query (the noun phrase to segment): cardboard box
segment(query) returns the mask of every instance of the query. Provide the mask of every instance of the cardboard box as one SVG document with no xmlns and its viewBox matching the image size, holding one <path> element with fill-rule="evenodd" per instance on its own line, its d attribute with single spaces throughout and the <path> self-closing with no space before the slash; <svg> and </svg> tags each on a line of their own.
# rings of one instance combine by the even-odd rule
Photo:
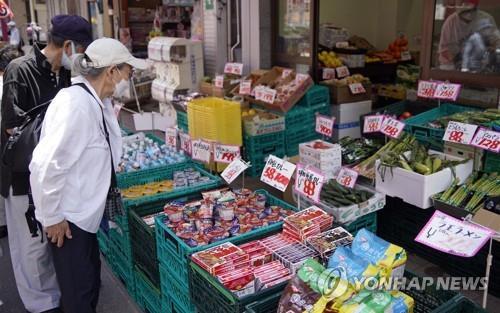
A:
<svg viewBox="0 0 500 313">
<path fill-rule="evenodd" d="M 246 135 L 256 136 L 266 134 L 284 131 L 285 129 L 285 117 L 263 111 L 257 111 L 256 115 L 243 117 L 243 121 L 244 129 Z"/>
<path fill-rule="evenodd" d="M 300 162 L 305 165 L 309 165 L 315 167 L 321 171 L 325 175 L 327 179 L 333 178 L 336 173 L 340 168 L 342 164 L 342 158 L 341 149 L 340 145 L 336 144 L 332 144 L 321 140 L 318 140 L 306 143 L 303 143 L 299 145 Z M 316 149 L 312 147 L 315 142 L 320 142 L 324 145 L 330 147 L 326 149 Z"/>
<path fill-rule="evenodd" d="M 222 98 L 232 95 L 231 91 L 239 84 L 231 84 L 232 80 L 228 79 L 224 79 L 224 83 L 223 88 L 218 88 L 213 84 L 203 81 L 200 84 L 200 93 L 204 94 L 208 96 L 212 96 Z"/>
<path fill-rule="evenodd" d="M 371 91 L 372 86 L 371 82 L 362 83 L 367 93 L 359 94 L 355 95 L 351 93 L 349 86 L 345 85 L 336 85 L 329 81 L 325 81 L 320 84 L 327 86 L 330 90 L 330 99 L 332 104 L 354 103 L 362 101 L 371 100 L 372 94 L 372 89 Z"/>
<path fill-rule="evenodd" d="M 331 111 L 333 115 L 336 119 L 335 121 L 335 125 L 342 124 L 357 122 L 359 126 L 360 116 L 372 112 L 372 100 L 366 100 L 364 101 L 355 102 L 349 103 L 345 103 L 338 105 L 332 105 Z"/>
<path fill-rule="evenodd" d="M 500 232 L 500 215 L 485 209 L 480 209 L 475 215 L 472 219 L 472 221 L 480 225 L 484 226 L 497 232 L 497 233 Z M 495 240 L 500 241 L 499 239 L 495 239 Z"/>
<path fill-rule="evenodd" d="M 446 154 L 462 158 L 468 158 L 474 160 L 474 170 L 478 171 L 483 168 L 483 162 L 484 150 L 474 147 L 474 146 L 455 143 L 445 141 L 444 146 L 444 151 Z"/>
</svg>

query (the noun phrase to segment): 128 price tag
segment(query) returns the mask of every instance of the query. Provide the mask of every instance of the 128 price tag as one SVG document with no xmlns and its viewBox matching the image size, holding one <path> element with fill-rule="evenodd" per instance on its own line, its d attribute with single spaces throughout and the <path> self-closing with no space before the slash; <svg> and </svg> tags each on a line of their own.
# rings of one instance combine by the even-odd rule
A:
<svg viewBox="0 0 500 313">
<path fill-rule="evenodd" d="M 450 121 L 444 135 L 443 140 L 463 144 L 470 144 L 478 127 L 477 125 L 473 125 L 452 121 Z"/>
<path fill-rule="evenodd" d="M 293 164 L 276 157 L 277 156 L 270 155 L 265 166 L 260 179 L 263 182 L 283 192 L 285 191 L 295 170 L 296 166 Z"/>
<path fill-rule="evenodd" d="M 322 78 L 325 80 L 330 80 L 335 78 L 335 74 L 336 72 L 334 68 L 323 68 Z"/>
<path fill-rule="evenodd" d="M 382 125 L 381 132 L 382 133 L 392 138 L 399 138 L 406 124 L 398 120 L 391 118 L 386 118 L 383 123 Z"/>
<path fill-rule="evenodd" d="M 385 117 L 384 115 L 372 115 L 370 116 L 365 116 L 364 121 L 363 129 L 363 133 L 370 133 L 377 132 L 381 131 L 381 130 Z"/>
<path fill-rule="evenodd" d="M 491 151 L 496 153 L 500 153 L 500 132 L 498 132 L 483 128 L 480 128 L 474 137 L 472 141 L 472 145 L 482 149 Z"/>
<path fill-rule="evenodd" d="M 333 135 L 333 130 L 335 118 L 322 115 L 317 115 L 316 118 L 316 132 L 323 135 L 328 137 L 332 137 Z"/>
<path fill-rule="evenodd" d="M 215 87 L 219 88 L 223 88 L 224 86 L 224 76 L 222 75 L 217 75 L 215 79 Z"/>
<path fill-rule="evenodd" d="M 210 163 L 211 157 L 211 143 L 203 141 L 204 140 L 194 140 L 196 141 L 192 141 L 192 157 L 194 160 L 198 160 L 205 163 Z"/>
<path fill-rule="evenodd" d="M 337 77 L 340 79 L 341 78 L 346 77 L 350 75 L 349 68 L 348 70 L 347 66 L 341 66 L 336 68 Z"/>
<path fill-rule="evenodd" d="M 229 74 L 233 74 L 241 76 L 243 72 L 243 64 L 241 63 L 226 63 L 224 69 L 224 73 Z"/>
<path fill-rule="evenodd" d="M 435 92 L 437 88 L 438 84 L 438 82 L 419 80 L 418 85 L 417 96 L 423 98 L 434 98 Z"/>
<path fill-rule="evenodd" d="M 336 181 L 340 184 L 344 186 L 349 188 L 353 188 L 354 187 L 359 174 L 358 173 L 358 172 L 352 169 L 346 167 L 342 167 L 337 177 Z"/>
<path fill-rule="evenodd" d="M 237 158 L 232 162 L 231 162 L 221 174 L 221 177 L 229 184 L 230 184 L 245 170 L 249 167 L 247 163 L 246 163 L 239 158 Z"/>
<path fill-rule="evenodd" d="M 177 144 L 178 132 L 176 128 L 167 128 L 165 132 L 165 141 L 166 145 L 176 148 L 177 148 Z"/>
<path fill-rule="evenodd" d="M 240 157 L 240 147 L 238 146 L 230 145 L 226 145 L 216 144 L 214 150 L 214 160 L 215 162 L 226 163 L 228 164 L 232 162 L 236 159 Z"/>
<path fill-rule="evenodd" d="M 354 84 L 349 84 L 349 88 L 352 94 L 354 95 L 366 93 L 366 89 L 364 87 L 361 83 L 352 83 Z"/>
<path fill-rule="evenodd" d="M 324 175 L 320 173 L 320 171 L 310 167 L 305 167 L 300 164 L 297 167 L 297 173 L 294 187 L 296 192 L 312 200 L 317 203 L 320 201 L 320 195 L 325 179 Z"/>
<path fill-rule="evenodd" d="M 190 155 L 192 154 L 192 150 L 191 139 L 190 135 L 185 133 L 180 132 L 179 134 L 180 142 L 180 149 Z"/>
<path fill-rule="evenodd" d="M 239 92 L 242 95 L 247 95 L 251 94 L 251 85 L 252 81 L 250 80 L 245 80 L 240 83 Z"/>
<path fill-rule="evenodd" d="M 460 92 L 461 86 L 460 84 L 445 83 L 441 83 L 437 85 L 434 96 L 436 99 L 447 100 L 456 101 Z"/>
</svg>

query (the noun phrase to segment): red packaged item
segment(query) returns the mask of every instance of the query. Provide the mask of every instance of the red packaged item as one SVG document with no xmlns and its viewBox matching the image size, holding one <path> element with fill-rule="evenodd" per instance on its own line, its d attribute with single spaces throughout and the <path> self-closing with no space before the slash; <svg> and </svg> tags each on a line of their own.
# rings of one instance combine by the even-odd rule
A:
<svg viewBox="0 0 500 313">
<path fill-rule="evenodd" d="M 209 249 L 196 253 L 192 255 L 192 260 L 198 265 L 210 273 L 213 274 L 216 269 L 221 266 L 225 264 L 228 260 L 232 260 L 244 257 L 249 257 L 245 252 L 238 247 L 231 243 L 225 243 Z"/>
<path fill-rule="evenodd" d="M 247 295 L 255 293 L 255 278 L 250 268 L 246 268 L 248 269 L 243 269 L 230 274 L 226 275 L 222 277 L 218 277 L 219 281 L 228 289 L 232 291 L 235 295 L 241 298 Z"/>
<path fill-rule="evenodd" d="M 266 289 L 280 284 L 288 281 L 294 276 L 290 274 L 291 275 L 288 275 L 264 284 L 261 288 L 262 289 Z"/>
</svg>

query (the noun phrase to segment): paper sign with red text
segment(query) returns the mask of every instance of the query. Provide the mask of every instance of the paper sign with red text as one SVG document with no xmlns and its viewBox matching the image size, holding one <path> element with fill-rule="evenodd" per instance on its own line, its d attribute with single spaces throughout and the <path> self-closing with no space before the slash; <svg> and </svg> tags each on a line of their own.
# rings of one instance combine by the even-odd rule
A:
<svg viewBox="0 0 500 313">
<path fill-rule="evenodd" d="M 340 184 L 344 186 L 349 188 L 353 188 L 355 186 L 357 178 L 358 178 L 358 172 L 352 169 L 346 167 L 342 167 L 337 177 L 336 181 Z"/>
<path fill-rule="evenodd" d="M 263 182 L 283 192 L 285 191 L 295 170 L 296 167 L 297 166 L 289 162 L 283 160 L 275 156 L 270 155 L 265 166 L 260 179 Z"/>
<path fill-rule="evenodd" d="M 459 95 L 461 89 L 461 85 L 459 84 L 445 83 L 441 83 L 437 85 L 436 90 L 434 96 L 434 98 L 442 100 L 445 100 L 456 101 Z"/>
<path fill-rule="evenodd" d="M 222 75 L 217 75 L 215 79 L 215 87 L 219 88 L 223 88 L 224 86 L 224 76 Z"/>
<path fill-rule="evenodd" d="M 297 166 L 297 171 L 295 183 L 294 187 L 296 192 L 312 200 L 317 203 L 320 201 L 321 190 L 325 181 L 325 177 L 318 169 L 311 167 L 302 165 L 300 162 Z"/>
<path fill-rule="evenodd" d="M 192 154 L 192 150 L 191 139 L 190 135 L 182 132 L 179 133 L 180 143 L 180 149 L 190 155 Z"/>
<path fill-rule="evenodd" d="M 437 88 L 437 86 L 441 82 L 420 80 L 418 83 L 417 96 L 417 97 L 430 99 L 434 98 L 435 92 Z"/>
<path fill-rule="evenodd" d="M 245 170 L 249 167 L 247 163 L 246 163 L 239 158 L 237 158 L 232 162 L 231 162 L 221 174 L 221 177 L 229 184 L 230 184 Z"/>
<path fill-rule="evenodd" d="M 384 115 L 371 115 L 369 116 L 365 116 L 364 119 L 363 129 L 363 133 L 370 133 L 377 132 L 381 131 L 382 127 L 385 117 Z"/>
<path fill-rule="evenodd" d="M 444 135 L 443 140 L 456 143 L 465 144 L 470 144 L 475 134 L 478 127 L 477 125 L 466 124 L 454 121 L 449 121 L 448 125 Z"/>
<path fill-rule="evenodd" d="M 214 148 L 214 160 L 215 162 L 226 163 L 228 164 L 232 162 L 236 159 L 240 157 L 240 146 L 228 145 L 216 144 Z"/>
<path fill-rule="evenodd" d="M 341 78 L 346 77 L 350 75 L 349 68 L 348 70 L 347 66 L 341 66 L 336 68 L 337 77 L 340 79 Z"/>
<path fill-rule="evenodd" d="M 399 138 L 404 129 L 405 125 L 406 124 L 396 119 L 388 117 L 386 117 L 382 125 L 381 132 L 382 133 L 392 138 Z"/>
<path fill-rule="evenodd" d="M 250 80 L 245 80 L 240 83 L 239 92 L 242 95 L 247 95 L 251 93 L 251 87 L 252 81 Z"/>
<path fill-rule="evenodd" d="M 166 129 L 165 134 L 165 142 L 167 146 L 171 146 L 172 147 L 177 148 L 178 129 L 170 127 Z"/>
<path fill-rule="evenodd" d="M 241 63 L 226 63 L 224 69 L 224 73 L 229 74 L 233 74 L 241 76 L 243 72 L 243 64 Z"/>
<path fill-rule="evenodd" d="M 317 114 L 319 115 L 316 115 L 316 132 L 323 135 L 328 137 L 332 137 L 333 136 L 333 132 L 335 117 L 331 117 Z"/>
</svg>

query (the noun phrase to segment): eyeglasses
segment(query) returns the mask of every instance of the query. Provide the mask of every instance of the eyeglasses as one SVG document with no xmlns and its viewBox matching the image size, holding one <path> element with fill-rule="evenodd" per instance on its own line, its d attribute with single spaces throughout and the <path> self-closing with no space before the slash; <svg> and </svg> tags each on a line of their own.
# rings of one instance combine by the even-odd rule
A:
<svg viewBox="0 0 500 313">
<path fill-rule="evenodd" d="M 135 73 L 135 69 L 134 68 L 130 68 L 132 69 L 129 71 L 128 79 L 132 79 L 134 77 Z M 118 69 L 120 68 L 116 67 L 117 71 L 121 74 L 119 75 L 122 75 L 122 72 Z"/>
</svg>

